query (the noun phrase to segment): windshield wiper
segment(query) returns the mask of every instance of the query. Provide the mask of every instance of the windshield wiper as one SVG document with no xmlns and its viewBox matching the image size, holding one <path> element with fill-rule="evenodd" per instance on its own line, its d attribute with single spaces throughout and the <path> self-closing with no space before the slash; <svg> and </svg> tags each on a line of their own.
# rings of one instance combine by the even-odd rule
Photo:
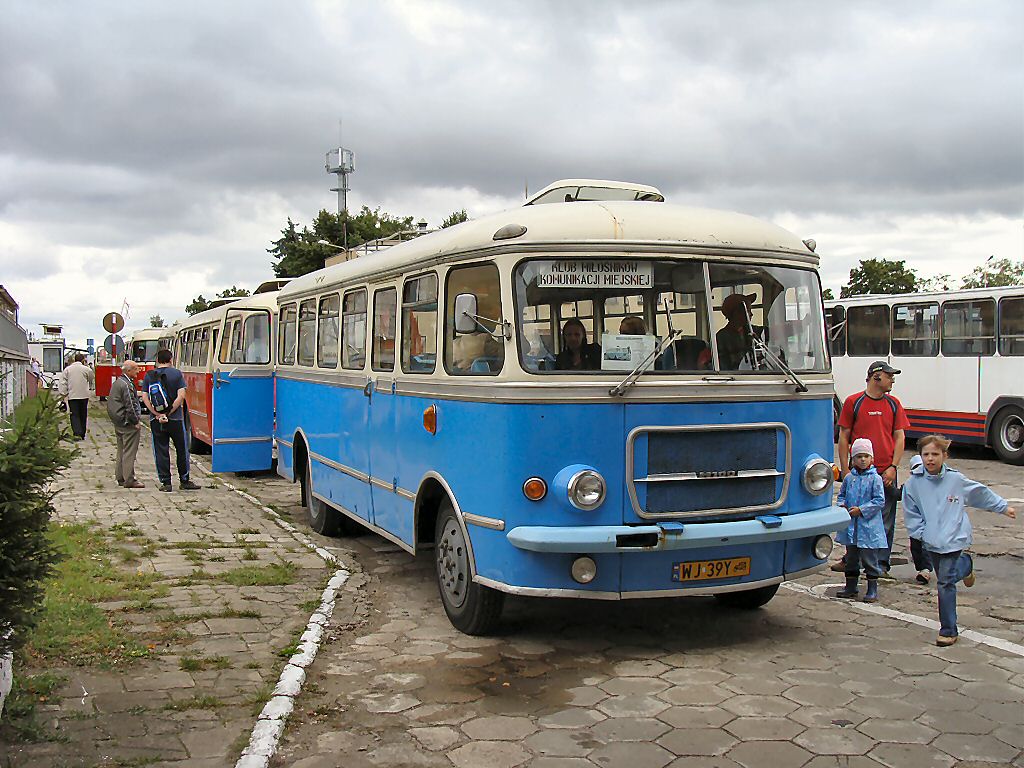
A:
<svg viewBox="0 0 1024 768">
<path fill-rule="evenodd" d="M 631 372 L 618 384 L 609 390 L 609 395 L 614 396 L 620 396 L 636 382 L 640 375 L 647 371 L 666 346 L 682 334 L 682 330 L 672 332 L 656 345 L 653 351 Z"/>
<path fill-rule="evenodd" d="M 755 349 L 759 352 L 765 360 L 774 365 L 774 367 L 784 373 L 788 374 L 794 381 L 796 388 L 796 392 L 807 392 L 808 388 L 784 360 L 772 353 L 769 347 L 760 339 L 755 336 L 751 337 Z"/>
</svg>

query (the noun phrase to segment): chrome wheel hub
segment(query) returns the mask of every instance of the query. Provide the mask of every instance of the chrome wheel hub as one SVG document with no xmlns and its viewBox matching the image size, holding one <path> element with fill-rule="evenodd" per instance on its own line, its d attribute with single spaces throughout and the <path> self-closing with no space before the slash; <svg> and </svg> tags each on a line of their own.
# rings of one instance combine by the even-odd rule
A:
<svg viewBox="0 0 1024 768">
<path fill-rule="evenodd" d="M 436 549 L 438 579 L 446 601 L 453 607 L 458 608 L 465 602 L 469 580 L 469 567 L 466 543 L 461 529 L 455 519 L 449 519 L 446 523 Z"/>
<path fill-rule="evenodd" d="M 1024 422 L 1019 416 L 1012 416 L 1004 421 L 1002 426 L 1001 433 L 1002 442 L 1005 447 L 1013 451 L 1020 450 L 1024 443 Z"/>
</svg>

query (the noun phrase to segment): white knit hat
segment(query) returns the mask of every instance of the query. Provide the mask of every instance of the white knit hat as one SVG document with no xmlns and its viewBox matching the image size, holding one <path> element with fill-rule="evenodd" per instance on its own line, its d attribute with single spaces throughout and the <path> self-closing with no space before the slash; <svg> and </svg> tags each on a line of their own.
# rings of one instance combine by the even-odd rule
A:
<svg viewBox="0 0 1024 768">
<path fill-rule="evenodd" d="M 851 450 L 851 457 L 855 457 L 864 454 L 871 456 L 873 456 L 873 447 L 871 441 L 866 438 L 858 438 L 853 443 Z"/>
</svg>

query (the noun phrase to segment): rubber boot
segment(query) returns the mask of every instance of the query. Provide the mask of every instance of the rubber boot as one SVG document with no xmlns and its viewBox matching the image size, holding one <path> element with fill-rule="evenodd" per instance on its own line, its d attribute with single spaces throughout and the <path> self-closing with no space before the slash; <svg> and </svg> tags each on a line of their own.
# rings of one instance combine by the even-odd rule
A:
<svg viewBox="0 0 1024 768">
<path fill-rule="evenodd" d="M 859 576 L 846 576 L 846 588 L 836 593 L 836 597 L 850 599 L 856 598 L 859 592 L 858 587 Z"/>
<path fill-rule="evenodd" d="M 878 586 L 877 579 L 867 579 L 867 589 L 863 601 L 867 603 L 873 603 L 878 601 Z"/>
</svg>

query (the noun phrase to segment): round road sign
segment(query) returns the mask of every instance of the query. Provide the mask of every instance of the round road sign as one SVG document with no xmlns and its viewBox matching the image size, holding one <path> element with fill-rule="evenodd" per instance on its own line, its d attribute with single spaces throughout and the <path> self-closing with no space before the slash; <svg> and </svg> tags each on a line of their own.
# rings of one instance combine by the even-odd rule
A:
<svg viewBox="0 0 1024 768">
<path fill-rule="evenodd" d="M 107 336 L 102 344 L 104 348 L 112 357 L 119 358 L 123 355 L 124 349 L 124 341 L 122 337 L 115 334 Z"/>
<path fill-rule="evenodd" d="M 124 328 L 125 324 L 124 316 L 116 312 L 111 312 L 103 317 L 102 326 L 108 333 L 115 334 Z"/>
</svg>

